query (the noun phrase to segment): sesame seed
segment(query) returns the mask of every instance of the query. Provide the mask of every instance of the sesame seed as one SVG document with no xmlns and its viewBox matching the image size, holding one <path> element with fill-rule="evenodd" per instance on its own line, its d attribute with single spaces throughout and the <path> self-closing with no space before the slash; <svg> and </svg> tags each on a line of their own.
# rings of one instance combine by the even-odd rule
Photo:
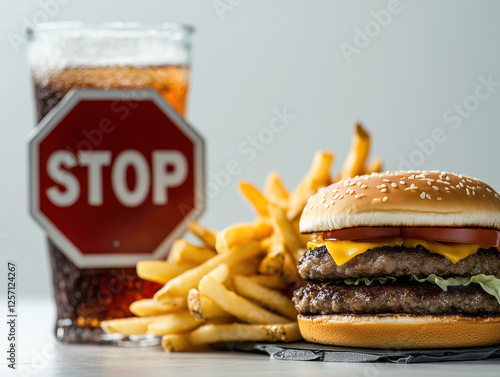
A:
<svg viewBox="0 0 500 377">
<path fill-rule="evenodd" d="M 462 179 L 464 177 L 462 175 L 458 175 L 458 178 Z"/>
<path fill-rule="evenodd" d="M 338 199 L 340 199 L 344 198 L 344 195 L 340 195 Z"/>
<path fill-rule="evenodd" d="M 372 203 L 380 202 L 380 198 L 374 198 L 372 201 Z"/>
<path fill-rule="evenodd" d="M 475 191 L 472 191 L 473 196 L 475 196 Z"/>
<path fill-rule="evenodd" d="M 440 197 L 435 198 L 439 201 L 443 199 Z"/>
<path fill-rule="evenodd" d="M 365 176 L 363 179 L 367 181 L 367 179 L 368 181 L 370 177 L 369 176 Z"/>
<path fill-rule="evenodd" d="M 383 179 L 384 182 L 390 182 L 390 180 L 388 179 Z"/>
<path fill-rule="evenodd" d="M 425 199 L 426 195 L 425 191 L 424 193 L 423 191 L 420 195 L 421 200 L 422 199 Z"/>
<path fill-rule="evenodd" d="M 469 197 L 470 195 L 470 191 L 467 187 L 466 189 L 466 192 Z"/>
<path fill-rule="evenodd" d="M 447 176 L 444 178 L 448 181 L 451 179 L 449 178 L 451 177 Z"/>
<path fill-rule="evenodd" d="M 459 189 L 463 186 L 458 185 L 454 186 L 458 189 Z"/>
<path fill-rule="evenodd" d="M 312 203 L 310 206 L 310 209 L 314 208 L 313 207 Z"/>
<path fill-rule="evenodd" d="M 360 188 L 365 189 L 367 188 L 367 186 L 363 184 L 360 186 Z"/>
<path fill-rule="evenodd" d="M 440 179 L 438 179 L 437 182 L 440 183 L 445 183 Z"/>
<path fill-rule="evenodd" d="M 324 208 L 329 208 L 329 205 L 328 204 L 324 204 Z"/>
<path fill-rule="evenodd" d="M 397 184 L 395 183 L 391 183 L 392 188 L 393 187 L 397 187 Z"/>
<path fill-rule="evenodd" d="M 451 185 L 451 183 L 447 181 L 443 181 L 443 183 L 447 185 Z"/>
<path fill-rule="evenodd" d="M 359 182 L 358 180 L 357 185 L 359 188 L 362 184 L 362 182 L 360 181 Z"/>
<path fill-rule="evenodd" d="M 334 198 L 334 200 L 339 198 L 340 195 L 339 194 L 335 194 L 332 198 L 333 200 Z"/>
<path fill-rule="evenodd" d="M 449 191 L 449 188 L 447 187 L 443 188 L 447 191 Z"/>
<path fill-rule="evenodd" d="M 432 182 L 428 181 L 427 182 L 427 183 L 430 187 L 432 184 Z"/>
<path fill-rule="evenodd" d="M 409 188 L 410 189 L 417 189 L 417 186 L 416 185 L 412 183 Z"/>
<path fill-rule="evenodd" d="M 334 205 L 335 203 L 332 199 L 330 202 L 330 205 Z"/>
<path fill-rule="evenodd" d="M 326 202 L 326 199 L 322 199 L 321 201 L 321 205 L 322 204 Z"/>
<path fill-rule="evenodd" d="M 433 189 L 437 191 L 439 191 L 439 187 L 437 186 L 432 186 Z"/>
<path fill-rule="evenodd" d="M 428 194 L 426 194 L 426 198 L 430 200 L 431 198 L 432 197 Z"/>
<path fill-rule="evenodd" d="M 405 185 L 405 181 L 401 181 L 403 180 L 399 181 L 399 182 L 401 185 Z"/>
<path fill-rule="evenodd" d="M 320 196 L 323 198 L 327 197 L 326 196 L 326 193 L 324 193 Z"/>
<path fill-rule="evenodd" d="M 484 193 L 483 196 L 484 199 L 486 197 Z"/>
<path fill-rule="evenodd" d="M 486 187 L 486 190 L 491 193 L 493 191 L 488 187 Z"/>
<path fill-rule="evenodd" d="M 381 188 L 381 192 L 387 192 L 387 188 L 383 188 L 382 190 Z"/>
<path fill-rule="evenodd" d="M 386 197 L 385 195 L 382 200 L 383 200 L 383 202 L 387 201 L 388 199 L 387 195 Z"/>
<path fill-rule="evenodd" d="M 387 186 L 388 185 L 384 184 L 379 185 L 384 188 L 387 187 Z"/>
</svg>

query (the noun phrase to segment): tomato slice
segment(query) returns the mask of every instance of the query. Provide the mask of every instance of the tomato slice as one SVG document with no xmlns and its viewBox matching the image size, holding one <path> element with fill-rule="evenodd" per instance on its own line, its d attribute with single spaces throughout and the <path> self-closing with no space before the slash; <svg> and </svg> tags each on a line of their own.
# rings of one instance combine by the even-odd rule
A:
<svg viewBox="0 0 500 377">
<path fill-rule="evenodd" d="M 429 241 L 452 243 L 471 244 L 475 244 L 483 246 L 494 247 L 500 246 L 500 230 L 477 228 L 456 228 L 434 227 L 360 227 L 358 228 L 351 228 L 327 232 L 323 232 L 323 239 L 328 240 L 351 240 L 353 241 L 360 240 L 386 238 L 394 238 L 398 237 L 419 239 Z"/>
<path fill-rule="evenodd" d="M 366 239 L 391 238 L 401 237 L 401 228 L 397 227 L 360 227 L 356 228 L 350 228 L 332 231 L 323 233 L 323 239 L 327 240 L 329 239 L 342 240 L 340 241 L 348 240 L 350 241 Z"/>
<path fill-rule="evenodd" d="M 498 247 L 500 239 L 500 231 L 491 229 L 475 228 L 440 228 L 436 227 L 422 228 L 408 228 L 402 228 L 402 238 L 411 238 L 443 242 L 455 243 L 476 244 L 486 246 Z"/>
</svg>

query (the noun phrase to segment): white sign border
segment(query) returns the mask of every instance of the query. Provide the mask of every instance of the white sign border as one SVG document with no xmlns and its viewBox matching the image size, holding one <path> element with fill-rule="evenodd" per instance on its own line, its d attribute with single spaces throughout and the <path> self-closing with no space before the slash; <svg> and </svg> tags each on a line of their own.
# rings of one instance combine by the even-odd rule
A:
<svg viewBox="0 0 500 377">
<path fill-rule="evenodd" d="M 204 174 L 205 170 L 204 158 L 205 154 L 205 143 L 201 135 L 164 100 L 160 93 L 153 89 L 112 89 L 108 90 L 96 89 L 73 89 L 44 117 L 28 136 L 29 143 L 30 179 L 30 213 L 48 234 L 49 237 L 78 268 L 107 267 L 132 267 L 140 260 L 155 260 L 163 258 L 168 254 L 171 244 L 185 232 L 188 222 L 197 219 L 201 214 L 205 206 L 204 186 L 205 178 Z M 122 100 L 141 101 L 148 100 L 153 101 L 184 133 L 194 143 L 194 164 L 195 168 L 194 177 L 195 196 L 194 200 L 195 206 L 185 217 L 183 221 L 163 240 L 153 253 L 141 254 L 112 254 L 86 255 L 82 254 L 76 245 L 70 240 L 40 211 L 39 198 L 38 154 L 40 143 L 81 100 L 114 100 Z"/>
</svg>

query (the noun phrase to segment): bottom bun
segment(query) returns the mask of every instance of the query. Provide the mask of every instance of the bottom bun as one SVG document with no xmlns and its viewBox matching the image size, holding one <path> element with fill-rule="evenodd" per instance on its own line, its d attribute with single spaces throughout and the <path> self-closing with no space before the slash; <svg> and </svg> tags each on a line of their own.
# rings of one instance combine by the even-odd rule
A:
<svg viewBox="0 0 500 377">
<path fill-rule="evenodd" d="M 309 342 L 340 346 L 387 349 L 419 349 L 469 347 L 496 345 L 500 343 L 500 317 L 479 317 L 455 315 L 424 315 L 392 314 L 390 315 L 324 315 L 312 316 L 298 315 L 298 322 L 302 337 Z"/>
</svg>

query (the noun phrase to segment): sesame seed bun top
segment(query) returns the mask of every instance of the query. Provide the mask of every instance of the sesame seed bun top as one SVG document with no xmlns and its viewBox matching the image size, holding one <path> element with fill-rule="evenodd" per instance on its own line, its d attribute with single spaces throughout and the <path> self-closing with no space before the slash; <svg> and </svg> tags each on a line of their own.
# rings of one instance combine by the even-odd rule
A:
<svg viewBox="0 0 500 377">
<path fill-rule="evenodd" d="M 492 188 L 481 180 L 452 173 L 435 171 L 396 171 L 359 176 L 341 181 L 321 189 L 309 199 L 300 219 L 300 232 L 305 233 L 312 233 L 364 226 L 433 227 L 479 227 L 500 230 L 500 195 Z"/>
</svg>

